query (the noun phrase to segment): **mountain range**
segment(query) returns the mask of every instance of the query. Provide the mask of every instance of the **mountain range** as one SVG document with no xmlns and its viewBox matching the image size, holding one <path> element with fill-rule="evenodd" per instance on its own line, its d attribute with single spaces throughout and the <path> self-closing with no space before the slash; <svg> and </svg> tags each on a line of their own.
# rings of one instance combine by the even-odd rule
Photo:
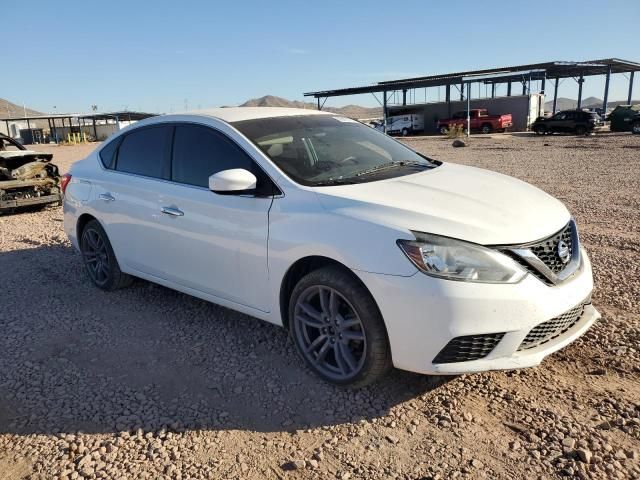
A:
<svg viewBox="0 0 640 480">
<path fill-rule="evenodd" d="M 294 108 L 317 109 L 317 104 L 309 102 L 293 101 L 280 97 L 269 95 L 249 100 L 239 106 L 244 107 L 281 107 Z M 359 119 L 364 118 L 376 118 L 382 116 L 382 107 L 366 107 L 355 105 L 348 105 L 341 107 L 334 107 L 324 106 L 323 110 L 353 118 Z"/>
<path fill-rule="evenodd" d="M 558 110 L 568 110 L 577 108 L 577 100 L 558 96 L 556 108 Z M 602 99 L 595 97 L 588 97 L 582 100 L 582 108 L 601 108 L 603 103 Z M 612 109 L 619 105 L 626 105 L 627 101 L 608 101 L 608 109 Z M 553 107 L 553 100 L 548 100 L 544 104 L 545 111 L 552 111 Z M 640 103 L 640 100 L 632 100 L 631 104 L 636 104 Z"/>
<path fill-rule="evenodd" d="M 310 102 L 305 102 L 294 100 L 290 100 L 280 97 L 269 95 L 248 100 L 239 106 L 244 107 L 285 107 L 292 108 L 317 109 L 317 104 Z M 334 107 L 324 106 L 323 110 L 344 115 L 348 117 L 357 119 L 374 118 L 378 118 L 382 116 L 382 107 L 367 107 L 356 105 L 348 105 L 341 107 Z M 15 117 L 23 117 L 26 111 L 27 116 L 35 116 L 44 115 L 43 113 L 17 105 L 7 100 L 0 98 L 0 119 Z M 557 110 L 575 109 L 577 106 L 577 100 L 563 97 L 558 97 L 556 106 Z M 583 100 L 582 104 L 582 108 L 601 107 L 603 100 L 596 97 L 588 97 Z M 623 105 L 627 103 L 626 101 L 612 101 L 608 103 L 609 108 L 614 108 L 618 105 Z M 551 111 L 553 106 L 553 100 L 545 101 L 545 111 Z M 639 104 L 640 100 L 633 100 L 632 104 Z"/>
</svg>

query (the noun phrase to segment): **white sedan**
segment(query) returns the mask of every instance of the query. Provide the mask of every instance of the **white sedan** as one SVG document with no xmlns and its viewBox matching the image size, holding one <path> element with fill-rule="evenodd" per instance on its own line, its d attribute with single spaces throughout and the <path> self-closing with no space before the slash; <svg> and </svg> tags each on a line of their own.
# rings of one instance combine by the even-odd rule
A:
<svg viewBox="0 0 640 480">
<path fill-rule="evenodd" d="M 136 123 L 113 136 L 87 158 L 75 164 L 63 182 L 65 231 L 81 254 L 89 277 L 97 287 L 108 290 L 124 287 L 136 276 L 286 327 L 303 359 L 312 370 L 330 382 L 360 386 L 382 377 L 392 366 L 425 374 L 451 374 L 535 366 L 547 355 L 577 339 L 600 317 L 590 300 L 593 283 L 590 262 L 579 241 L 576 224 L 563 204 L 537 188 L 516 179 L 488 171 L 433 160 L 358 122 L 331 113 L 279 108 L 225 108 L 180 115 L 159 116 Z"/>
</svg>

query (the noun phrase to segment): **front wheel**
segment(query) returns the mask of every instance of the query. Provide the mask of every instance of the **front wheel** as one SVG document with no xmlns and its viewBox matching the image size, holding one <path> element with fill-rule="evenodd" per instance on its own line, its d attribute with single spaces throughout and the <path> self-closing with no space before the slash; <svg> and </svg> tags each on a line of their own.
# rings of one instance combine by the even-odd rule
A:
<svg viewBox="0 0 640 480">
<path fill-rule="evenodd" d="M 632 133 L 635 134 L 640 134 L 640 122 L 635 122 L 632 127 Z"/>
<path fill-rule="evenodd" d="M 408 129 L 404 128 L 403 128 L 401 133 L 403 134 L 401 135 L 406 137 L 407 136 L 409 132 L 408 133 Z"/>
<path fill-rule="evenodd" d="M 586 133 L 586 128 L 583 126 L 581 125 L 577 125 L 575 129 L 575 134 L 579 136 L 585 135 Z"/>
<path fill-rule="evenodd" d="M 541 125 L 537 125 L 534 130 L 537 135 L 543 135 L 547 133 L 547 128 Z"/>
<path fill-rule="evenodd" d="M 444 125 L 442 126 L 441 126 L 439 130 L 442 135 L 447 135 L 449 131 L 449 127 Z"/>
<path fill-rule="evenodd" d="M 301 279 L 294 289 L 289 306 L 289 323 L 293 339 L 298 351 L 310 368 L 326 381 L 336 384 L 360 387 L 374 382 L 386 374 L 391 368 L 391 353 L 382 316 L 372 296 L 362 284 L 346 271 L 338 267 L 326 267 L 311 272 Z"/>
</svg>

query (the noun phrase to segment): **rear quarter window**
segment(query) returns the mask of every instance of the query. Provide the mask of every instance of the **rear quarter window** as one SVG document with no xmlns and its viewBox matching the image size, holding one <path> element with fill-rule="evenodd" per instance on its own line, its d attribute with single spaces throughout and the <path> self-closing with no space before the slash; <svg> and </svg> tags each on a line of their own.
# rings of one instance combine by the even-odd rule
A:
<svg viewBox="0 0 640 480">
<path fill-rule="evenodd" d="M 108 169 L 114 169 L 115 167 L 116 156 L 119 144 L 123 137 L 119 137 L 108 142 L 100 151 L 99 154 L 100 160 L 104 167 Z"/>
</svg>

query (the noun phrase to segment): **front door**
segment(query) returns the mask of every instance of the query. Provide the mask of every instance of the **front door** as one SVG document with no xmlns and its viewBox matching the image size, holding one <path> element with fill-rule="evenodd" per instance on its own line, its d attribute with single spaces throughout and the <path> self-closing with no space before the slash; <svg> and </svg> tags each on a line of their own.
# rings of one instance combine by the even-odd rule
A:
<svg viewBox="0 0 640 480">
<path fill-rule="evenodd" d="M 255 173 L 259 167 L 243 150 L 223 134 L 208 126 L 184 123 L 176 125 L 175 129 L 171 167 L 171 181 L 166 184 L 158 200 L 162 214 L 158 221 L 158 234 L 154 245 L 162 254 L 166 279 L 186 287 L 264 311 L 269 311 L 267 246 L 268 242 L 268 217 L 273 198 L 247 195 L 219 195 L 208 190 L 208 176 L 220 171 L 235 168 L 244 168 Z"/>
</svg>

